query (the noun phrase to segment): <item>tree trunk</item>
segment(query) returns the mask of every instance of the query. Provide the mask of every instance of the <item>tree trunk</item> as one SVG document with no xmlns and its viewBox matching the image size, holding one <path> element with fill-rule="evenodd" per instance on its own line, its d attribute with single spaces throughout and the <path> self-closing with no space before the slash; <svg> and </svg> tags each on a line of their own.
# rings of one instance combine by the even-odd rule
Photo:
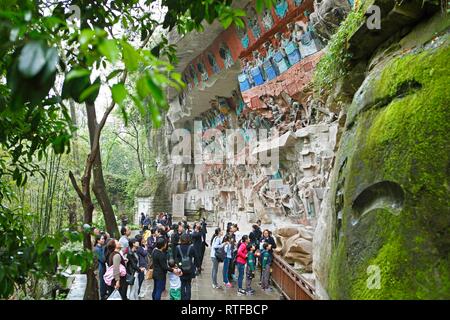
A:
<svg viewBox="0 0 450 320">
<path fill-rule="evenodd" d="M 105 183 L 103 175 L 101 158 L 100 153 L 100 148 L 99 146 L 93 165 L 93 190 L 96 198 L 102 210 L 105 222 L 105 225 L 108 233 L 113 237 L 119 238 L 119 233 L 115 215 L 110 200 L 106 191 Z M 95 106 L 94 104 L 86 103 L 86 108 L 91 149 L 93 146 L 95 134 L 98 128 Z"/>
<path fill-rule="evenodd" d="M 95 269 L 95 264 L 91 262 L 91 264 L 86 272 L 87 280 L 85 292 L 83 300 L 99 300 L 98 283 L 94 273 Z M 90 225 L 91 227 L 94 207 L 89 195 L 82 200 L 83 204 L 84 216 L 84 223 Z M 93 246 L 91 241 L 91 237 L 90 233 L 85 232 L 83 242 L 84 248 L 88 250 L 92 250 Z"/>
<path fill-rule="evenodd" d="M 67 202 L 69 217 L 69 229 L 74 231 L 78 222 L 78 203 L 76 200 L 68 199 Z M 72 153 L 73 159 L 75 166 L 74 165 L 75 174 L 78 176 L 80 172 L 79 168 L 81 164 L 79 156 L 78 141 L 78 133 L 76 129 L 73 133 L 72 146 Z M 78 129 L 78 123 L 76 111 L 75 104 L 73 100 L 69 100 L 70 113 L 72 122 L 74 127 Z"/>
<path fill-rule="evenodd" d="M 82 203 L 83 210 L 84 214 L 84 218 L 83 220 L 84 224 L 91 226 L 92 224 L 93 213 L 94 207 L 90 193 L 90 170 L 87 170 L 81 180 L 82 190 L 80 189 L 72 172 L 69 170 L 69 175 L 71 182 L 79 197 Z M 95 271 L 95 265 L 93 260 L 89 266 L 86 272 L 87 282 L 84 296 L 83 300 L 99 300 L 99 294 L 97 282 L 94 271 Z M 93 246 L 92 245 L 90 232 L 84 232 L 83 237 L 83 245 L 84 249 L 88 250 L 92 250 Z M 86 164 L 87 166 L 90 160 L 91 161 L 89 157 Z"/>
<path fill-rule="evenodd" d="M 93 266 L 90 266 L 86 273 L 87 279 L 86 288 L 85 293 L 83 299 L 86 300 L 99 300 L 98 282 L 95 275 L 95 264 L 91 265 Z"/>
</svg>

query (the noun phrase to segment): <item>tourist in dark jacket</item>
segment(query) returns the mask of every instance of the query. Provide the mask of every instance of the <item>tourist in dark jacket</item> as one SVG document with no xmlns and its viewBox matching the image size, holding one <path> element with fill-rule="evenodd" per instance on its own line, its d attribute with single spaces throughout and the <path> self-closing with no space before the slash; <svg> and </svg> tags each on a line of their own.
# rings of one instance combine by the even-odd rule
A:
<svg viewBox="0 0 450 320">
<path fill-rule="evenodd" d="M 265 229 L 263 233 L 263 235 L 260 242 L 261 245 L 266 242 L 270 244 L 271 244 L 271 251 L 273 251 L 273 249 L 276 249 L 276 244 L 274 239 L 271 234 L 271 232 L 267 229 Z"/>
<path fill-rule="evenodd" d="M 202 218 L 201 226 L 202 240 L 202 247 L 200 259 L 200 265 L 201 267 L 203 263 L 204 255 L 205 251 L 208 246 L 206 239 L 207 235 L 207 226 L 206 219 L 204 218 Z M 203 270 L 202 266 L 201 268 L 201 272 Z"/>
<path fill-rule="evenodd" d="M 252 231 L 249 235 L 250 241 L 251 243 L 256 245 L 256 248 L 260 249 L 259 248 L 259 244 L 262 237 L 262 232 L 260 226 L 257 224 L 256 224 L 252 226 Z"/>
<path fill-rule="evenodd" d="M 165 240 L 161 237 L 157 239 L 156 246 L 152 253 L 153 267 L 153 272 L 154 288 L 152 294 L 152 300 L 161 300 L 161 295 L 165 288 L 166 279 L 166 275 L 168 271 L 174 271 L 168 267 L 167 256 L 166 252 L 167 244 Z"/>
<path fill-rule="evenodd" d="M 147 253 L 151 255 L 153 250 L 156 248 L 156 242 L 157 240 L 160 236 L 158 229 L 152 228 L 151 231 L 151 235 L 147 240 Z"/>
<path fill-rule="evenodd" d="M 181 300 L 191 300 L 191 282 L 195 275 L 195 265 L 194 263 L 195 253 L 193 245 L 190 244 L 190 240 L 188 234 L 181 235 L 180 244 L 176 247 L 176 251 L 175 260 L 177 264 L 181 269 L 183 273 L 180 278 L 181 282 Z M 190 270 L 183 267 L 182 263 L 183 257 L 189 258 L 190 262 Z"/>
<path fill-rule="evenodd" d="M 201 263 L 202 243 L 202 239 L 201 226 L 197 223 L 194 228 L 194 230 L 191 235 L 192 242 L 195 254 L 194 265 L 195 263 L 196 270 L 196 274 L 199 275 L 201 274 Z"/>
<path fill-rule="evenodd" d="M 259 247 L 259 242 L 261 238 L 261 235 L 259 235 L 258 231 L 257 231 L 259 227 L 256 224 L 252 226 L 252 231 L 249 235 L 250 243 L 255 245 L 258 249 Z"/>
<path fill-rule="evenodd" d="M 172 257 L 175 257 L 176 255 L 176 251 L 175 253 L 176 248 L 180 243 L 180 238 L 183 233 L 184 229 L 183 225 L 181 224 L 178 225 L 178 230 L 177 230 L 174 232 L 173 233 L 170 240 L 172 251 Z"/>
<path fill-rule="evenodd" d="M 145 278 L 145 272 L 148 267 L 148 252 L 145 248 L 144 243 L 142 237 L 136 236 L 136 240 L 140 241 L 140 246 L 137 248 L 138 262 L 139 271 L 138 276 L 138 295 L 140 295 L 140 291 L 142 286 L 142 284 Z"/>
<path fill-rule="evenodd" d="M 97 256 L 98 268 L 99 283 L 100 299 L 106 299 L 106 285 L 104 280 L 103 277 L 106 271 L 106 267 L 105 262 L 106 262 L 105 253 L 105 249 L 104 245 L 105 241 L 105 236 L 103 235 L 97 235 L 96 238 L 96 244 L 94 248 L 94 252 L 95 252 Z"/>
<path fill-rule="evenodd" d="M 205 243 L 206 241 L 207 230 L 207 226 L 206 219 L 205 218 L 202 218 L 201 227 L 202 239 Z"/>
<path fill-rule="evenodd" d="M 168 213 L 167 216 L 167 220 L 168 220 L 167 224 L 168 226 L 172 226 L 173 222 L 173 217 L 172 213 Z"/>
<path fill-rule="evenodd" d="M 137 279 L 140 271 L 139 264 L 139 257 L 137 251 L 140 247 L 140 241 L 134 238 L 129 241 L 129 250 L 127 256 L 128 261 L 126 267 L 127 273 L 127 277 L 132 276 L 134 277 L 134 283 L 128 283 L 129 290 L 128 293 L 128 298 L 131 300 L 138 300 L 138 290 L 139 284 Z"/>
<path fill-rule="evenodd" d="M 147 214 L 144 219 L 143 224 L 142 222 L 143 226 L 148 226 L 146 227 L 150 228 L 152 222 L 149 214 Z"/>
</svg>

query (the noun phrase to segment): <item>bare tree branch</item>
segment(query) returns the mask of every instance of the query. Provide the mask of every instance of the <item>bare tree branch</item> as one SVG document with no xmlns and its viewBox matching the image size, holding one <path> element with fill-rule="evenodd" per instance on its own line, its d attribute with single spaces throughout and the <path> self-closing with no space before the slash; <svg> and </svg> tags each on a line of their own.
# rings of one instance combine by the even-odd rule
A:
<svg viewBox="0 0 450 320">
<path fill-rule="evenodd" d="M 137 148 L 131 143 L 121 137 L 120 136 L 119 134 L 115 133 L 116 137 L 129 146 L 135 151 L 137 151 Z"/>
<path fill-rule="evenodd" d="M 77 182 L 72 172 L 73 171 L 69 171 L 69 177 L 74 188 L 80 198 L 83 199 L 85 196 L 79 187 Z"/>
</svg>

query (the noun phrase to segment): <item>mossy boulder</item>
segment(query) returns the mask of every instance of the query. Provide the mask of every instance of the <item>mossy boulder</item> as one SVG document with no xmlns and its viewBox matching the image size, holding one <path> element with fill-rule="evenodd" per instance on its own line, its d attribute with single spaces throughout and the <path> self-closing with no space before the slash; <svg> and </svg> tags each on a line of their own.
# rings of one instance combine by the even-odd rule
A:
<svg viewBox="0 0 450 320">
<path fill-rule="evenodd" d="M 348 111 L 347 125 L 337 157 L 336 176 L 331 190 L 334 199 L 333 204 L 336 214 L 335 242 L 333 246 L 326 289 L 331 299 L 450 299 L 450 208 L 448 179 L 450 171 L 450 92 L 448 88 L 450 77 L 448 70 L 450 51 L 448 36 L 443 36 L 424 47 L 406 52 L 399 52 L 370 71 Z M 342 213 L 342 221 L 338 222 L 338 212 Z"/>
<path fill-rule="evenodd" d="M 170 212 L 172 208 L 171 207 L 171 202 L 170 198 L 169 193 L 170 184 L 168 183 L 168 179 L 163 173 L 159 173 L 154 176 L 146 179 L 139 187 L 136 191 L 136 197 L 152 198 L 152 209 L 154 213 L 159 212 Z"/>
</svg>

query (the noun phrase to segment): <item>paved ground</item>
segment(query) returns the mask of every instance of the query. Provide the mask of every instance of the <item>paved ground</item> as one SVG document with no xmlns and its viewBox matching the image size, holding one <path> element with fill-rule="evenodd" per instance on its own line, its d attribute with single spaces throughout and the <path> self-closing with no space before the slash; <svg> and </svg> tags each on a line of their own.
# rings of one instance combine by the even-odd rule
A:
<svg viewBox="0 0 450 320">
<path fill-rule="evenodd" d="M 213 289 L 211 283 L 212 285 L 211 275 L 212 263 L 209 257 L 210 251 L 208 247 L 207 249 L 203 263 L 204 270 L 201 275 L 192 280 L 192 300 L 269 300 L 276 300 L 280 299 L 280 293 L 274 288 L 273 292 L 269 293 L 262 291 L 258 284 L 259 280 L 259 271 L 252 282 L 252 287 L 257 292 L 252 296 L 237 296 L 237 285 L 232 288 Z M 144 300 L 152 300 L 151 296 L 153 288 L 153 280 L 144 280 L 142 289 L 145 294 Z M 222 279 L 222 270 L 223 264 L 219 264 L 218 283 L 222 283 L 219 280 Z M 168 289 L 169 285 L 167 280 L 166 288 Z M 163 299 L 168 300 L 168 296 Z M 245 285 L 245 279 L 244 281 L 244 287 Z"/>
<path fill-rule="evenodd" d="M 213 289 L 211 277 L 212 263 L 210 256 L 210 249 L 209 246 L 206 250 L 203 265 L 204 270 L 201 275 L 192 280 L 192 300 L 280 300 L 281 295 L 274 287 L 271 293 L 264 292 L 259 286 L 260 276 L 259 270 L 257 270 L 256 275 L 252 282 L 252 288 L 256 290 L 255 295 L 249 296 L 237 296 L 237 283 L 233 283 L 233 288 L 227 288 L 223 287 L 222 278 L 222 272 L 223 264 L 219 264 L 218 281 L 219 285 L 222 285 L 222 289 Z M 153 288 L 153 280 L 144 280 L 141 291 L 142 289 L 145 294 L 143 300 L 152 300 L 151 296 Z M 215 227 L 208 227 L 208 244 L 210 238 L 214 232 Z M 244 226 L 243 233 L 248 233 L 248 226 Z M 169 288 L 169 284 L 167 279 L 166 287 L 167 291 Z M 167 301 L 168 295 L 162 299 Z M 242 217 L 239 222 L 243 221 L 245 217 Z M 244 280 L 244 288 L 245 286 L 245 278 Z"/>
</svg>

